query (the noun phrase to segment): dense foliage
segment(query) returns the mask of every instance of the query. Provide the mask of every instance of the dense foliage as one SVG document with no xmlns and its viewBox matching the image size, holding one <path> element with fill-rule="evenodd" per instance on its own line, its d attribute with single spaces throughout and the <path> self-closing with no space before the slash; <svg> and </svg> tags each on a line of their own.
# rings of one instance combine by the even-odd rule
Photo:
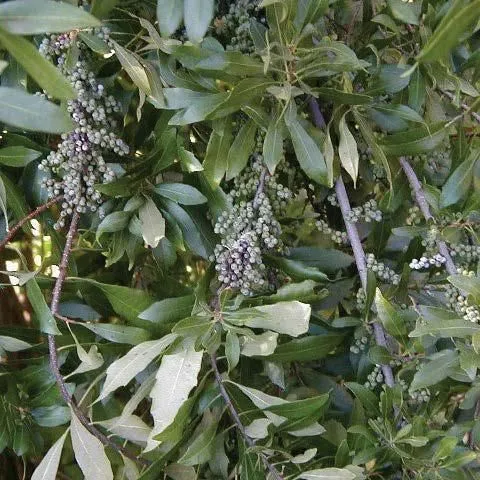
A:
<svg viewBox="0 0 480 480">
<path fill-rule="evenodd" d="M 0 123 L 0 268 L 3 272 L 0 310 L 0 477 L 5 480 L 20 478 L 110 480 L 305 479 L 480 479 L 480 261 L 480 91 L 480 0 L 111 0 L 12 0 L 0 3 Z"/>
</svg>

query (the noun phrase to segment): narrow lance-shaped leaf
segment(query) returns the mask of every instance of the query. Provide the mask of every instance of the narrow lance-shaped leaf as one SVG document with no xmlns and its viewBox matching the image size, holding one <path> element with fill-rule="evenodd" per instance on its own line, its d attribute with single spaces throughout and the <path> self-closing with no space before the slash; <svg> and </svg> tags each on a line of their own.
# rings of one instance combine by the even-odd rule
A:
<svg viewBox="0 0 480 480">
<path fill-rule="evenodd" d="M 57 473 L 63 448 L 64 443 L 69 431 L 67 429 L 63 434 L 52 446 L 49 450 L 33 473 L 31 479 L 32 480 L 55 480 L 57 477 Z"/>
<path fill-rule="evenodd" d="M 154 420 L 154 427 L 148 442 L 146 451 L 149 451 L 155 447 L 158 442 L 154 440 L 155 436 L 163 432 L 174 420 L 176 415 L 181 407 L 187 399 L 190 392 L 197 384 L 197 377 L 200 370 L 203 356 L 203 351 L 195 351 L 194 344 L 190 339 L 186 339 L 173 353 L 163 357 L 161 364 L 156 376 L 156 382 L 150 394 L 152 401 L 151 414 Z"/>
<path fill-rule="evenodd" d="M 214 14 L 214 0 L 184 0 L 184 22 L 187 34 L 190 40 L 194 42 L 200 42 L 206 33 Z"/>
<path fill-rule="evenodd" d="M 3 123 L 27 130 L 57 134 L 67 132 L 73 130 L 73 124 L 66 111 L 62 108 L 38 96 L 29 94 L 19 89 L 8 87 L 0 87 L 0 119 Z"/>
<path fill-rule="evenodd" d="M 35 160 L 41 156 L 41 152 L 36 151 L 22 146 L 13 146 L 0 149 L 0 163 L 7 166 L 14 167 L 23 167 L 27 165 L 32 161 Z"/>
<path fill-rule="evenodd" d="M 139 210 L 139 216 L 141 224 L 143 238 L 145 242 L 149 247 L 156 248 L 161 239 L 165 236 L 166 223 L 161 213 L 151 198 L 147 197 L 145 202 Z"/>
<path fill-rule="evenodd" d="M 63 2 L 59 2 L 51 0 L 16 0 L 14 1 L 3 2 L 0 6 L 0 27 L 14 34 L 23 35 L 29 35 L 38 34 L 46 32 L 54 33 L 56 32 L 61 33 L 77 29 L 89 27 L 97 27 L 101 25 L 100 21 L 83 9 Z"/>
<path fill-rule="evenodd" d="M 0 209 L 3 214 L 5 222 L 7 233 L 9 230 L 8 223 L 7 202 L 7 198 L 5 186 L 3 181 L 1 177 L 0 178 Z"/>
<path fill-rule="evenodd" d="M 77 463 L 83 473 L 85 480 L 113 480 L 113 474 L 111 465 L 105 453 L 103 444 L 83 426 L 72 410 L 71 417 L 71 437 L 73 449 Z"/>
<path fill-rule="evenodd" d="M 184 4 L 184 0 L 157 0 L 157 17 L 159 29 L 162 36 L 167 37 L 171 36 L 179 27 L 183 17 Z"/>
<path fill-rule="evenodd" d="M 421 62 L 430 62 L 446 56 L 450 51 L 460 40 L 468 29 L 476 22 L 478 22 L 478 13 L 480 10 L 480 0 L 475 0 L 464 6 L 464 2 L 457 0 L 453 4 L 449 11 L 445 13 L 443 18 L 436 28 L 433 34 L 422 49 L 416 59 Z"/>
<path fill-rule="evenodd" d="M 67 100 L 75 98 L 76 94 L 71 84 L 52 63 L 45 59 L 38 51 L 33 44 L 21 37 L 13 35 L 0 28 L 0 42 L 34 80 L 50 95 L 61 100 Z"/>
<path fill-rule="evenodd" d="M 257 126 L 253 120 L 248 120 L 242 127 L 235 138 L 228 152 L 227 161 L 227 165 L 226 180 L 231 180 L 241 172 L 247 164 L 250 156 L 252 154 L 256 139 L 255 135 L 257 130 Z"/>
<path fill-rule="evenodd" d="M 297 159 L 301 167 L 308 177 L 320 184 L 328 186 L 328 174 L 327 169 L 323 155 L 319 148 L 313 139 L 303 127 L 297 119 L 287 122 L 287 127 L 290 133 Z"/>
<path fill-rule="evenodd" d="M 340 142 L 338 149 L 340 160 L 342 165 L 353 180 L 355 186 L 358 177 L 359 157 L 356 140 L 350 131 L 346 123 L 345 115 L 343 115 L 339 123 Z"/>
<path fill-rule="evenodd" d="M 26 288 L 27 296 L 30 302 L 39 322 L 41 331 L 48 334 L 57 335 L 61 333 L 57 327 L 55 319 L 52 314 L 50 309 L 46 303 L 43 295 L 34 277 L 26 283 Z"/>
<path fill-rule="evenodd" d="M 271 174 L 273 175 L 278 164 L 281 160 L 283 155 L 283 132 L 282 125 L 278 123 L 278 118 L 274 118 L 269 124 L 264 140 L 263 151 L 264 162 Z"/>
<path fill-rule="evenodd" d="M 101 392 L 99 398 L 101 400 L 121 386 L 127 385 L 137 374 L 145 369 L 151 361 L 162 353 L 178 336 L 174 334 L 169 334 L 160 339 L 144 342 L 134 347 L 124 356 L 112 363 L 107 370 L 107 376 Z"/>
</svg>

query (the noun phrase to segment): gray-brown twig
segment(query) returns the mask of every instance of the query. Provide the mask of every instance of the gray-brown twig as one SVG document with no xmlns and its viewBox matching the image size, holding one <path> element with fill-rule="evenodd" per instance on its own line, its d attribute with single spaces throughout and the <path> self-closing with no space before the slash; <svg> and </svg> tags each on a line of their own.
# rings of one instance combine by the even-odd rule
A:
<svg viewBox="0 0 480 480">
<path fill-rule="evenodd" d="M 147 461 L 138 457 L 106 436 L 91 424 L 88 419 L 80 409 L 68 391 L 63 377 L 60 372 L 56 345 L 55 336 L 50 334 L 48 337 L 48 341 L 50 361 L 51 368 L 62 396 L 65 401 L 71 408 L 73 412 L 88 431 L 103 443 L 104 445 L 109 446 L 132 460 L 144 465 L 150 465 Z M 74 238 L 78 229 L 79 217 L 78 212 L 74 212 L 66 239 L 66 241 L 59 267 L 59 273 L 55 283 L 52 295 L 51 307 L 51 311 L 54 316 L 57 316 L 62 289 L 66 276 L 71 251 Z"/>
<path fill-rule="evenodd" d="M 341 174 L 337 180 L 335 186 L 336 193 L 342 215 L 346 228 L 349 241 L 353 251 L 357 268 L 364 291 L 366 291 L 367 283 L 367 270 L 365 254 L 363 248 L 356 225 L 347 220 L 351 211 L 350 203 L 348 197 Z M 382 325 L 375 321 L 373 325 L 376 344 L 383 347 L 387 347 L 385 332 Z M 381 365 L 386 385 L 390 387 L 394 387 L 395 383 L 392 369 L 388 364 Z M 317 100 L 312 97 L 310 103 L 312 110 L 313 121 L 317 128 L 321 128 L 321 124 L 318 123 L 315 111 L 320 109 Z"/>
<path fill-rule="evenodd" d="M 49 208 L 63 199 L 63 195 L 61 195 L 56 197 L 41 205 L 31 212 L 26 216 L 19 221 L 14 227 L 12 227 L 4 238 L 0 243 L 0 250 L 2 250 L 15 236 L 20 229 L 29 221 L 35 218 L 42 213 L 49 209 Z"/>
<path fill-rule="evenodd" d="M 254 447 L 255 443 L 247 434 L 244 426 L 237 411 L 236 410 L 224 385 L 222 377 L 219 371 L 215 353 L 210 356 L 213 371 L 221 394 L 229 411 L 231 417 L 248 447 Z M 269 471 L 272 476 L 273 480 L 283 480 L 283 476 L 278 471 L 269 461 L 266 455 L 260 452 L 260 456 L 265 467 Z"/>
<path fill-rule="evenodd" d="M 433 220 L 433 215 L 432 215 L 421 184 L 413 168 L 405 157 L 400 157 L 399 162 L 407 178 L 412 191 L 415 197 L 416 202 L 422 214 L 427 222 Z M 437 238 L 436 242 L 439 252 L 445 259 L 445 264 L 447 272 L 451 275 L 455 275 L 457 271 L 446 244 L 443 240 Z"/>
</svg>

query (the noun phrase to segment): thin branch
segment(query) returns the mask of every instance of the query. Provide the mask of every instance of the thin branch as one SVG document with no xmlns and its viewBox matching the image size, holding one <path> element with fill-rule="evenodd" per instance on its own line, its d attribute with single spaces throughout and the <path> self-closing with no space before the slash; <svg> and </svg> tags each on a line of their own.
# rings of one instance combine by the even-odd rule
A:
<svg viewBox="0 0 480 480">
<path fill-rule="evenodd" d="M 415 198 L 416 202 L 426 221 L 430 221 L 434 218 L 430 211 L 430 208 L 426 199 L 426 197 L 421 184 L 413 168 L 405 157 L 400 157 L 399 162 L 407 178 Z M 443 240 L 437 238 L 436 242 L 439 252 L 446 260 L 445 264 L 447 272 L 451 275 L 455 275 L 457 271 L 456 267 L 452 259 L 447 246 Z"/>
<path fill-rule="evenodd" d="M 367 271 L 365 255 L 356 225 L 347 220 L 351 211 L 350 203 L 348 197 L 341 174 L 336 181 L 335 187 L 337 198 L 342 214 L 346 228 L 349 241 L 352 247 L 357 268 L 364 291 L 367 292 Z M 375 321 L 373 324 L 375 340 L 377 345 L 387 348 L 386 336 L 382 325 Z M 395 384 L 392 368 L 389 365 L 383 364 L 381 366 L 386 385 L 393 388 Z"/>
<path fill-rule="evenodd" d="M 462 103 L 460 104 L 461 108 L 466 112 L 464 113 L 469 113 L 479 124 L 480 122 L 480 114 L 476 112 L 471 111 L 471 107 L 469 107 L 466 103 Z M 455 98 L 455 95 L 448 91 L 442 90 L 440 90 L 442 94 L 446 95 L 448 97 L 452 100 L 456 99 Z"/>
<path fill-rule="evenodd" d="M 74 413 L 87 430 L 105 445 L 111 447 L 132 460 L 144 465 L 150 465 L 147 461 L 138 457 L 113 441 L 106 436 L 91 424 L 87 418 L 77 405 L 68 391 L 66 384 L 60 372 L 56 345 L 55 336 L 50 334 L 48 337 L 49 355 L 51 368 L 54 375 L 62 396 L 65 401 L 72 409 Z M 52 295 L 51 307 L 51 311 L 54 316 L 58 315 L 58 308 L 62 289 L 66 276 L 68 264 L 74 238 L 77 231 L 79 220 L 79 213 L 75 211 L 72 217 L 64 249 L 59 267 L 59 273 L 55 283 Z"/>
<path fill-rule="evenodd" d="M 341 174 L 337 180 L 335 186 L 337 198 L 346 228 L 348 238 L 353 251 L 357 268 L 364 291 L 367 289 L 367 273 L 366 258 L 356 225 L 347 220 L 351 211 L 351 207 Z M 375 321 L 373 325 L 375 340 L 377 345 L 387 348 L 386 336 L 382 325 Z M 388 365 L 381 365 L 386 385 L 393 388 L 395 384 L 392 368 Z M 313 121 L 317 128 L 322 128 L 322 124 L 318 122 L 318 116 L 315 111 L 321 111 L 316 99 L 311 96 L 310 103 Z"/>
<path fill-rule="evenodd" d="M 0 243 L 0 250 L 2 250 L 14 237 L 17 233 L 23 226 L 27 222 L 35 218 L 42 213 L 49 209 L 49 208 L 63 199 L 63 195 L 55 197 L 44 204 L 41 205 L 31 212 L 17 223 L 14 227 L 11 228 L 5 237 Z"/>
<path fill-rule="evenodd" d="M 219 371 L 215 353 L 210 356 L 212 367 L 218 387 L 233 420 L 240 433 L 249 447 L 255 447 L 255 442 L 247 434 L 244 426 L 237 411 L 236 410 L 228 393 L 223 383 L 222 377 Z M 278 471 L 269 461 L 266 455 L 262 453 L 259 454 L 265 467 L 271 474 L 274 480 L 283 480 L 283 476 Z"/>
</svg>

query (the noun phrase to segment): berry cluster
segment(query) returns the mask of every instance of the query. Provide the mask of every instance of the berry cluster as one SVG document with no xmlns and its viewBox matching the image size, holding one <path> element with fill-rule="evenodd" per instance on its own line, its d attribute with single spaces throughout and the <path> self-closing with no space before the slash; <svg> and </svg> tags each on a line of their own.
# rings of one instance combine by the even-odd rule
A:
<svg viewBox="0 0 480 480">
<path fill-rule="evenodd" d="M 358 222 L 362 220 L 368 223 L 374 221 L 378 222 L 382 221 L 382 213 L 377 207 L 377 202 L 373 199 L 366 202 L 363 206 L 355 207 L 350 210 L 346 216 L 346 220 L 352 223 Z"/>
<path fill-rule="evenodd" d="M 377 277 L 385 281 L 394 285 L 398 285 L 400 281 L 400 276 L 396 273 L 390 268 L 383 263 L 376 260 L 375 255 L 370 253 L 366 255 L 367 268 L 375 273 Z"/>
<path fill-rule="evenodd" d="M 266 19 L 258 5 L 259 0 L 239 0 L 231 2 L 227 13 L 220 18 L 215 19 L 216 34 L 228 39 L 227 50 L 233 50 L 240 51 L 244 53 L 252 53 L 254 50 L 254 44 L 250 32 L 250 27 L 252 19 L 254 19 L 262 24 L 266 24 Z"/>
<path fill-rule="evenodd" d="M 332 229 L 328 223 L 325 218 L 321 218 L 316 221 L 316 226 L 320 232 L 326 235 L 330 236 L 331 240 L 335 243 L 340 245 L 344 245 L 348 243 L 348 237 L 346 232 L 341 231 Z"/>
<path fill-rule="evenodd" d="M 374 389 L 379 385 L 383 383 L 384 381 L 384 377 L 380 365 L 376 364 L 374 368 L 371 373 L 367 376 L 367 380 L 364 384 L 365 387 L 373 390 Z"/>
<path fill-rule="evenodd" d="M 368 341 L 369 343 L 368 337 L 364 336 L 359 339 L 356 339 L 353 345 L 350 346 L 350 352 L 355 353 L 353 354 L 358 354 L 365 351 L 367 349 Z"/>
<path fill-rule="evenodd" d="M 434 185 L 441 186 L 446 180 L 450 172 L 452 164 L 451 157 L 451 149 L 449 143 L 444 143 L 441 148 L 431 152 L 414 157 L 414 161 L 422 163 L 425 174 Z"/>
<path fill-rule="evenodd" d="M 464 319 L 470 321 L 474 323 L 480 323 L 480 310 L 475 306 L 468 304 L 468 300 L 459 290 L 449 284 L 446 289 L 445 295 L 447 300 L 447 305 L 452 309 L 463 316 Z M 474 272 L 468 272 L 468 276 L 474 276 Z"/>
<path fill-rule="evenodd" d="M 450 244 L 450 256 L 459 258 L 467 263 L 472 263 L 470 262 L 478 261 L 480 257 L 480 245 L 460 244 Z"/>
<path fill-rule="evenodd" d="M 414 226 L 419 224 L 421 223 L 423 218 L 420 211 L 419 207 L 417 205 L 411 206 L 408 211 L 408 214 L 406 220 L 406 224 L 410 226 Z"/>
<path fill-rule="evenodd" d="M 437 253 L 432 257 L 426 258 L 428 257 L 423 256 L 419 259 L 413 259 L 409 265 L 411 269 L 418 270 L 427 269 L 434 266 L 437 267 L 441 267 L 446 261 L 445 257 Z"/>
<path fill-rule="evenodd" d="M 409 403 L 412 405 L 420 405 L 424 403 L 428 403 L 430 400 L 431 395 L 429 389 L 427 388 L 418 391 L 418 390 L 411 392 L 410 395 Z"/>
<path fill-rule="evenodd" d="M 95 212 L 103 202 L 101 195 L 95 188 L 95 184 L 111 182 L 115 175 L 105 159 L 106 155 L 124 156 L 129 153 L 129 147 L 112 131 L 118 126 L 114 117 L 120 110 L 120 105 L 113 96 L 108 96 L 102 84 L 97 81 L 93 72 L 89 70 L 87 63 L 88 55 L 84 49 L 79 48 L 79 52 L 84 52 L 84 59 L 79 59 L 73 67 L 68 67 L 66 62 L 67 50 L 74 40 L 81 48 L 81 43 L 66 33 L 44 39 L 39 50 L 60 68 L 69 79 L 77 94 L 77 99 L 67 102 L 67 109 L 76 127 L 69 133 L 62 135 L 56 151 L 52 151 L 41 163 L 39 168 L 53 174 L 44 182 L 50 197 L 64 194 L 61 215 L 55 227 L 60 228 L 65 225 L 65 219 L 75 211 L 82 213 L 89 211 Z M 108 36 L 107 30 L 99 30 L 98 34 L 104 39 Z"/>
<path fill-rule="evenodd" d="M 292 192 L 279 182 L 279 173 L 281 169 L 273 176 L 269 175 L 262 163 L 262 156 L 256 152 L 252 157 L 251 165 L 245 169 L 242 175 L 235 178 L 229 196 L 233 206 L 231 210 L 222 213 L 215 224 L 214 231 L 221 237 L 221 242 L 216 245 L 212 259 L 216 264 L 218 279 L 224 288 L 238 289 L 244 295 L 251 295 L 257 291 L 264 290 L 269 287 L 269 272 L 262 260 L 262 253 L 284 252 L 284 248 L 280 238 L 282 230 L 276 216 L 285 211 L 288 201 L 292 196 Z"/>
</svg>

